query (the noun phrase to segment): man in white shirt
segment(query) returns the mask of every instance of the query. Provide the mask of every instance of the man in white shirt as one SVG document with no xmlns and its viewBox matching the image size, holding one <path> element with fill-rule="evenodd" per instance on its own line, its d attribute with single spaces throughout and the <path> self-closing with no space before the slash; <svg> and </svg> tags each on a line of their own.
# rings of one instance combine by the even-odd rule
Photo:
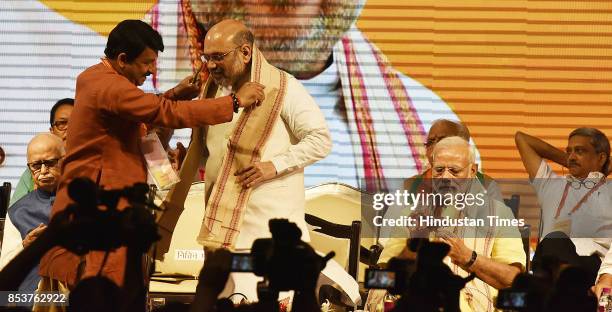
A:
<svg viewBox="0 0 612 312">
<path fill-rule="evenodd" d="M 385 267 L 392 257 L 409 258 L 417 256 L 407 248 L 406 238 L 423 237 L 446 243 L 450 246 L 450 251 L 444 261 L 455 274 L 465 278 L 472 272 L 478 277 L 471 281 L 461 290 L 460 303 L 460 311 L 494 311 L 494 299 L 498 289 L 509 287 L 514 279 L 525 267 L 525 254 L 517 226 L 503 226 L 488 222 L 470 224 L 441 226 L 430 226 L 421 221 L 417 221 L 412 225 L 394 228 L 377 262 Z M 427 204 L 420 204 L 415 209 L 404 206 L 393 206 L 389 208 L 398 212 L 397 216 L 409 216 L 418 219 L 422 216 L 439 219 L 460 220 L 486 220 L 494 216 L 504 220 L 514 220 L 512 212 L 503 202 L 489 195 L 477 176 L 478 166 L 475 162 L 475 153 L 473 148 L 463 137 L 451 136 L 439 140 L 432 149 L 431 189 L 426 194 L 435 194 L 456 196 L 460 194 L 464 196 L 471 195 L 483 201 L 461 206 L 433 201 Z M 368 302 L 377 305 L 381 303 L 385 292 L 370 290 Z"/>
<path fill-rule="evenodd" d="M 233 20 L 224 20 L 210 29 L 206 35 L 204 54 L 211 77 L 205 87 L 206 96 L 218 96 L 228 93 L 251 81 L 259 82 L 265 86 L 265 99 L 260 106 L 252 110 L 243 110 L 236 112 L 232 122 L 225 125 L 209 126 L 198 139 L 196 131 L 187 155 L 187 163 L 197 146 L 193 143 L 202 143 L 202 148 L 198 153 L 205 161 L 206 214 L 198 240 L 203 245 L 241 249 L 249 249 L 256 238 L 269 237 L 268 220 L 274 218 L 285 218 L 297 224 L 302 231 L 302 239 L 308 240 L 308 233 L 304 218 L 305 195 L 304 190 L 304 167 L 324 158 L 331 151 L 331 139 L 324 116 L 312 98 L 297 79 L 267 63 L 260 52 L 253 44 L 253 34 L 240 22 Z M 214 87 L 218 86 L 215 94 L 211 94 Z"/>
<path fill-rule="evenodd" d="M 597 255 L 603 259 L 610 247 L 610 226 L 612 222 L 612 210 L 609 209 L 612 204 L 612 182 L 606 180 L 610 165 L 610 144 L 608 138 L 599 130 L 592 128 L 578 128 L 570 133 L 565 153 L 540 139 L 521 132 L 516 133 L 515 140 L 523 162 L 542 208 L 542 237 L 552 232 L 562 232 L 569 236 L 576 248 L 576 253 L 581 256 Z M 602 263 L 597 284 L 604 282 L 612 286 L 612 263 L 612 255 Z M 545 160 L 550 160 L 569 169 L 569 174 L 566 178 L 556 175 Z"/>
</svg>

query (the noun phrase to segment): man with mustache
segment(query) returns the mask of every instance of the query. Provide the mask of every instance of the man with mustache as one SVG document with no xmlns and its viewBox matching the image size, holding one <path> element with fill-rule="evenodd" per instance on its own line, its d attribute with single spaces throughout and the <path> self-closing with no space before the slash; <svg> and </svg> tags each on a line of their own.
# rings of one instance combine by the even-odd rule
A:
<svg viewBox="0 0 612 312">
<path fill-rule="evenodd" d="M 480 219 L 484 220 L 484 226 L 463 225 L 434 227 L 418 222 L 413 226 L 408 226 L 408 233 L 402 229 L 392 234 L 378 260 L 384 267 L 391 257 L 415 257 L 413 253 L 406 248 L 406 237 L 423 237 L 446 243 L 451 247 L 445 262 L 458 276 L 465 277 L 474 272 L 477 278 L 468 283 L 460 295 L 460 311 L 493 311 L 495 297 L 498 289 L 509 287 L 517 274 L 524 270 L 526 257 L 517 226 L 500 226 L 489 221 L 489 215 L 508 220 L 513 220 L 512 211 L 500 201 L 487 195 L 485 189 L 476 176 L 478 166 L 475 162 L 475 150 L 463 137 L 449 136 L 436 143 L 432 150 L 432 194 L 451 195 L 455 198 L 459 195 L 471 194 L 475 196 L 484 194 L 482 203 L 475 201 L 469 205 L 466 200 L 464 207 L 457 203 L 445 204 L 438 201 L 430 202 L 430 206 L 419 205 L 414 212 L 396 207 L 391 208 L 401 210 L 400 215 L 427 216 L 438 218 L 462 219 L 466 217 L 471 220 Z M 368 298 L 368 303 L 379 303 L 384 297 L 384 291 L 372 291 Z"/>
<path fill-rule="evenodd" d="M 542 237 L 552 232 L 561 232 L 571 238 L 571 247 L 580 256 L 598 255 L 603 262 L 599 270 L 599 280 L 596 296 L 601 291 L 602 285 L 612 286 L 612 255 L 604 257 L 609 252 L 611 243 L 609 227 L 612 223 L 612 183 L 605 178 L 610 173 L 610 144 L 608 138 L 600 130 L 593 128 L 577 128 L 569 134 L 567 146 L 564 152 L 538 138 L 519 131 L 514 136 L 522 161 L 537 195 L 542 211 Z M 565 177 L 558 176 L 547 163 L 546 159 L 569 169 L 569 174 Z M 586 269 L 597 272 L 597 267 Z"/>
<path fill-rule="evenodd" d="M 50 125 L 49 132 L 59 137 L 62 141 L 66 140 L 67 127 L 74 104 L 74 99 L 70 98 L 65 98 L 57 101 L 52 107 L 50 111 Z M 35 185 L 30 170 L 26 169 L 20 178 L 20 179 L 11 198 L 10 205 L 14 204 L 18 200 L 33 190 Z"/>
<path fill-rule="evenodd" d="M 0 268 L 4 266 L 25 247 L 26 247 L 40 235 L 48 223 L 52 205 L 55 199 L 56 190 L 61 176 L 60 166 L 65 153 L 63 141 L 58 136 L 48 133 L 43 133 L 35 136 L 29 143 L 27 149 L 27 164 L 34 182 L 36 189 L 25 195 L 11 206 L 8 211 L 3 234 L 2 251 L 0 255 Z M 20 291 L 35 292 L 40 279 L 37 267 L 26 277 L 19 288 Z"/>
<path fill-rule="evenodd" d="M 143 123 L 169 128 L 198 127 L 232 121 L 234 111 L 242 107 L 248 107 L 264 99 L 263 87 L 255 83 L 246 84 L 226 96 L 215 99 L 190 100 L 200 92 L 200 86 L 188 77 L 162 95 L 148 94 L 138 88 L 157 68 L 158 52 L 165 50 L 160 34 L 146 23 L 136 20 L 126 20 L 121 22 L 110 32 L 101 62 L 88 68 L 78 76 L 76 83 L 75 104 L 66 141 L 67 152 L 62 167 L 62 174 L 52 212 L 52 216 L 65 209 L 72 202 L 68 194 L 68 184 L 77 177 L 89 178 L 104 189 L 119 189 L 146 182 L 147 170 L 141 146 L 141 127 Z M 101 274 L 119 285 L 123 285 L 127 249 L 123 247 L 108 253 L 93 251 L 81 258 L 63 248 L 55 247 L 41 259 L 40 274 L 54 283 L 59 282 L 65 287 L 73 287 L 80 278 Z M 125 205 L 121 203 L 118 209 L 124 209 Z"/>
<path fill-rule="evenodd" d="M 191 0 L 182 2 L 181 13 L 188 38 L 202 38 L 206 31 L 221 20 L 228 18 L 241 20 L 255 35 L 255 41 L 267 60 L 273 65 L 286 71 L 299 79 L 313 97 L 323 113 L 332 134 L 333 147 L 329 156 L 305 168 L 305 185 L 309 186 L 331 181 L 337 181 L 372 190 L 384 188 L 390 180 L 412 176 L 424 170 L 427 164 L 425 156 L 425 133 L 432 121 L 438 118 L 458 119 L 452 110 L 440 97 L 417 81 L 405 76 L 393 68 L 383 53 L 354 25 L 366 0 L 261 1 L 230 1 Z M 190 39 L 190 43 L 178 42 L 179 47 L 184 46 L 191 48 L 192 61 L 200 59 L 197 51 L 202 51 L 201 41 Z"/>
</svg>

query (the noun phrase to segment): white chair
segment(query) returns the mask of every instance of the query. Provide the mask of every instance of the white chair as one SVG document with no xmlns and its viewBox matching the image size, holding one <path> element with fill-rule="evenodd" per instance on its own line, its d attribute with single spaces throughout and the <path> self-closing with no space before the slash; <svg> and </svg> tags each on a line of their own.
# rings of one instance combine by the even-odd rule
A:
<svg viewBox="0 0 612 312">
<path fill-rule="evenodd" d="M 188 301 L 194 296 L 197 283 L 197 278 L 204 262 L 204 256 L 203 247 L 196 240 L 204 215 L 204 182 L 197 182 L 192 184 L 185 202 L 184 209 L 179 218 L 173 233 L 168 252 L 164 255 L 163 260 L 156 260 L 155 264 L 155 273 L 152 278 L 149 287 L 150 297 L 173 297 L 178 300 L 183 301 Z"/>
<path fill-rule="evenodd" d="M 363 282 L 363 276 L 368 263 L 367 259 L 364 259 L 369 252 L 368 248 L 377 244 L 376 234 L 376 229 L 372 227 L 371 222 L 362 222 L 372 218 L 367 214 L 375 212 L 369 207 L 365 207 L 362 213 L 362 203 L 367 203 L 371 195 L 346 184 L 338 183 L 327 183 L 311 187 L 306 190 L 306 205 L 305 210 L 306 214 L 311 215 L 332 223 L 348 226 L 352 225 L 354 221 L 361 221 L 361 233 L 365 234 L 360 237 L 361 246 L 359 254 L 361 255 L 358 268 L 358 280 Z M 346 239 L 341 239 L 320 233 L 315 231 L 316 227 L 310 226 L 311 245 L 319 252 L 326 253 L 332 250 L 336 252 L 335 260 L 348 271 L 350 262 L 349 251 L 350 242 Z"/>
</svg>

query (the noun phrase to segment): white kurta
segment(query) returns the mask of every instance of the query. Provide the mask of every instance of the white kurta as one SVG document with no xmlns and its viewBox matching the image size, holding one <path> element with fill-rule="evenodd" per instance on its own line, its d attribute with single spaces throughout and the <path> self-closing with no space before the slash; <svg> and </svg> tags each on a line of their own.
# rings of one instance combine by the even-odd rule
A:
<svg viewBox="0 0 612 312">
<path fill-rule="evenodd" d="M 274 218 L 285 218 L 297 224 L 302 231 L 302 240 L 308 240 L 308 233 L 304 217 L 305 196 L 304 189 L 304 172 L 303 168 L 327 156 L 331 149 L 331 139 L 324 116 L 316 103 L 299 81 L 292 77 L 288 77 L 287 90 L 281 111 L 262 153 L 262 161 L 272 161 L 279 175 L 275 178 L 254 188 L 247 203 L 244 217 L 236 243 L 236 249 L 248 249 L 256 238 L 270 237 L 268 220 Z M 207 201 L 219 173 L 223 158 L 226 154 L 229 138 L 239 117 L 240 111 L 231 122 L 208 127 L 204 143 L 207 150 L 205 178 L 206 196 Z"/>
<path fill-rule="evenodd" d="M 22 239 L 21 235 L 18 230 L 12 222 L 10 216 L 7 214 L 5 219 L 3 235 L 2 244 L 0 255 L 0 269 L 4 268 L 13 258 L 23 250 Z"/>
</svg>

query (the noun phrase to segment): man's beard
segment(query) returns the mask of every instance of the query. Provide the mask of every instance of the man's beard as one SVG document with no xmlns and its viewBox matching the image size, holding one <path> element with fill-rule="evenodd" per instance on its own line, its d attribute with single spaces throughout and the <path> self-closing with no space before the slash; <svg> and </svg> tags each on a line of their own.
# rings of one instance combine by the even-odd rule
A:
<svg viewBox="0 0 612 312">
<path fill-rule="evenodd" d="M 274 24 L 274 18 L 282 16 L 284 12 L 290 12 L 300 6 L 293 1 L 273 1 L 269 5 L 279 14 L 269 17 L 250 14 L 241 0 L 225 1 L 191 0 L 192 8 L 198 22 L 202 24 L 206 30 L 223 19 L 233 19 L 242 20 L 253 32 L 256 38 L 256 44 L 270 63 L 299 77 L 301 73 L 312 73 L 321 62 L 325 62 L 330 57 L 333 47 L 344 33 L 348 30 L 357 17 L 358 7 L 353 0 L 345 0 L 337 1 L 320 10 L 318 16 L 305 17 L 308 21 L 299 26 L 289 29 Z"/>
<path fill-rule="evenodd" d="M 232 55 L 232 63 L 221 71 L 219 71 L 220 75 L 218 76 L 215 75 L 215 70 L 211 71 L 211 75 L 216 84 L 222 87 L 226 88 L 234 86 L 246 73 L 247 67 L 240 63 L 239 59 Z"/>
</svg>

